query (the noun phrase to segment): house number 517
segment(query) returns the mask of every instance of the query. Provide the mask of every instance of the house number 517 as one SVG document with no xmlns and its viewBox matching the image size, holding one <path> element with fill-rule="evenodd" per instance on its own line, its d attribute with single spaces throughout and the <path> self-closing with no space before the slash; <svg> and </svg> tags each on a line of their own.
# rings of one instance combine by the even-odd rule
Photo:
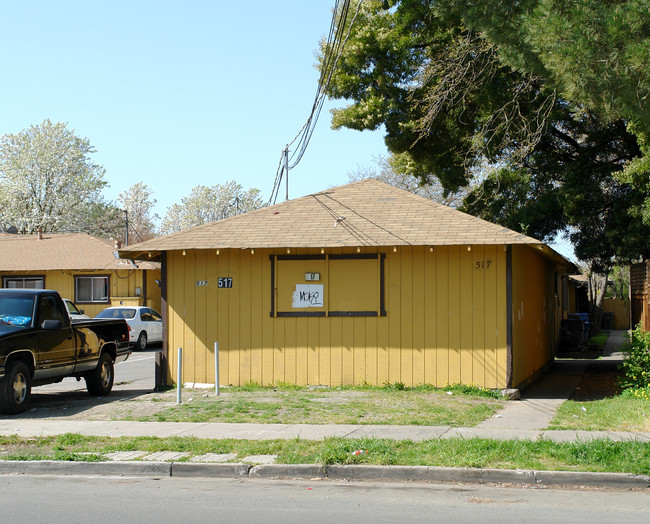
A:
<svg viewBox="0 0 650 524">
<path fill-rule="evenodd" d="M 221 288 L 232 288 L 233 281 L 233 277 L 219 277 L 218 280 L 218 287 Z"/>
<path fill-rule="evenodd" d="M 487 269 L 491 266 L 491 261 L 492 260 L 489 259 L 485 260 L 475 261 L 475 269 Z"/>
</svg>

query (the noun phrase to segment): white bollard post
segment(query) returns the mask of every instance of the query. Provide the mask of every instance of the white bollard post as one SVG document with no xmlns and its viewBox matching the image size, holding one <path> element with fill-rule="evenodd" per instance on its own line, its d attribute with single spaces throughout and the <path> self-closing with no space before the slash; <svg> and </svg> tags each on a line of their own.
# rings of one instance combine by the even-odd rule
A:
<svg viewBox="0 0 650 524">
<path fill-rule="evenodd" d="M 177 404 L 181 404 L 182 381 L 182 348 L 178 346 L 178 354 L 177 371 L 178 369 L 177 376 Z"/>
<path fill-rule="evenodd" d="M 215 391 L 216 395 L 220 395 L 219 374 L 219 359 L 218 342 L 214 343 L 215 365 Z"/>
</svg>

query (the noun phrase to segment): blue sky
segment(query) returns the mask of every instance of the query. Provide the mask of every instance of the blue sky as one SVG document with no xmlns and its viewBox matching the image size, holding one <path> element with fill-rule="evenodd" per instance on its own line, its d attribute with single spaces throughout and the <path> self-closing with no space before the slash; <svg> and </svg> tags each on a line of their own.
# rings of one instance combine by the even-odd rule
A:
<svg viewBox="0 0 650 524">
<path fill-rule="evenodd" d="M 226 1 L 54 1 L 5 2 L 0 20 L 0 43 L 4 51 L 0 95 L 0 134 L 16 133 L 49 117 L 53 122 L 65 122 L 79 136 L 88 138 L 97 151 L 93 161 L 104 166 L 110 187 L 104 194 L 110 201 L 132 184 L 141 181 L 153 189 L 159 215 L 198 184 L 212 185 L 234 179 L 244 186 L 260 188 L 265 200 L 269 198 L 282 148 L 296 135 L 308 117 L 316 93 L 318 74 L 314 67 L 319 40 L 328 33 L 334 0 Z M 329 109 L 343 104 L 326 103 L 309 147 L 301 163 L 290 174 L 290 199 L 348 182 L 346 174 L 360 166 L 371 166 L 373 157 L 385 153 L 382 132 L 333 131 Z"/>
<path fill-rule="evenodd" d="M 0 20 L 0 48 L 4 49 L 0 90 L 0 135 L 19 132 L 48 118 L 54 122 L 65 122 L 78 136 L 88 138 L 97 151 L 92 158 L 106 169 L 106 199 L 113 200 L 133 183 L 142 181 L 153 190 L 159 216 L 197 185 L 213 185 L 234 179 L 246 188 L 260 188 L 265 201 L 270 195 L 282 149 L 294 138 L 307 119 L 315 97 L 319 75 L 314 66 L 319 40 L 328 33 L 334 0 L 293 0 L 236 2 L 221 0 L 106 1 L 32 0 L 21 2 L 5 2 Z M 373 165 L 373 159 L 386 153 L 382 132 L 331 130 L 329 110 L 344 103 L 327 101 L 302 163 L 290 172 L 290 199 L 346 183 L 348 172 Z M 565 243 L 554 247 L 571 256 Z"/>
</svg>

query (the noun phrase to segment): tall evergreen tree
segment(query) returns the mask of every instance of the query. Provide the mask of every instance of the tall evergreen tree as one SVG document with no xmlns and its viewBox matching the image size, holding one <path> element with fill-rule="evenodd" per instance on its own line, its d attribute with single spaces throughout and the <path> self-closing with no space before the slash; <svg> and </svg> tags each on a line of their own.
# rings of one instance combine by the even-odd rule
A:
<svg viewBox="0 0 650 524">
<path fill-rule="evenodd" d="M 569 232 L 579 254 L 600 268 L 611 264 L 613 257 L 632 258 L 648 252 L 642 241 L 650 235 L 650 223 L 643 224 L 640 217 L 648 201 L 647 172 L 641 159 L 643 145 L 631 123 L 643 128 L 643 117 L 633 122 L 621 103 L 608 107 L 597 100 L 586 101 L 571 93 L 587 94 L 588 90 L 571 90 L 534 43 L 534 17 L 546 8 L 558 13 L 573 12 L 571 5 L 585 3 L 607 11 L 605 2 L 591 1 L 578 2 L 478 0 L 474 2 L 418 0 L 381 1 L 365 0 L 328 91 L 329 96 L 351 101 L 348 106 L 333 111 L 333 126 L 360 129 L 386 128 L 386 144 L 392 153 L 408 155 L 420 168 L 422 176 L 436 176 L 448 192 L 466 185 L 487 164 L 494 170 L 468 198 L 466 208 L 473 213 L 547 240 L 559 232 Z M 646 26 L 636 24 L 630 34 L 641 37 Z M 589 75 L 575 75 L 575 85 L 581 85 Z M 644 97 L 642 88 L 634 92 Z"/>
</svg>

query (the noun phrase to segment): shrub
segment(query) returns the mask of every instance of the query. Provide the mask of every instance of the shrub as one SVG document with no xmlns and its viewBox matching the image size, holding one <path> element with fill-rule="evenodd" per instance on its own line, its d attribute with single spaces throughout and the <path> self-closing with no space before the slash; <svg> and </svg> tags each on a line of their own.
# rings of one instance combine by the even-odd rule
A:
<svg viewBox="0 0 650 524">
<path fill-rule="evenodd" d="M 650 332 L 643 330 L 640 325 L 632 331 L 629 346 L 624 349 L 625 357 L 622 365 L 622 369 L 624 374 L 620 381 L 620 385 L 624 390 L 631 389 L 646 389 L 650 383 Z"/>
</svg>

